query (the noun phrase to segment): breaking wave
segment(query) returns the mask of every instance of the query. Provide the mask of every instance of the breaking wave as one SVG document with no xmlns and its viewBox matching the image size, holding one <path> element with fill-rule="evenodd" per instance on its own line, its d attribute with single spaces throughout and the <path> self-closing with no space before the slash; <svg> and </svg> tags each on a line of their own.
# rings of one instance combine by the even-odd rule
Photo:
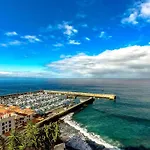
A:
<svg viewBox="0 0 150 150">
<path fill-rule="evenodd" d="M 64 121 L 66 123 L 77 130 L 81 132 L 79 133 L 81 133 L 86 137 L 92 141 L 96 142 L 98 144 L 103 145 L 107 148 L 109 148 L 113 150 L 118 150 L 120 149 L 104 141 L 99 135 L 95 135 L 95 134 L 91 132 L 91 133 L 88 132 L 86 128 L 83 128 L 79 125 L 81 124 L 79 124 L 73 120 L 72 119 L 73 113 L 70 114 L 62 118 Z"/>
</svg>

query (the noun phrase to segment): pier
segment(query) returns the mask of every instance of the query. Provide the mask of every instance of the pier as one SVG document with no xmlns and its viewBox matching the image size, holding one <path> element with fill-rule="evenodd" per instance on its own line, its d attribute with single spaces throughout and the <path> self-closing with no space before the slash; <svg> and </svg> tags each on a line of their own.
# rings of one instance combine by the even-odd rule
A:
<svg viewBox="0 0 150 150">
<path fill-rule="evenodd" d="M 60 112 L 56 114 L 52 114 L 52 115 L 37 123 L 37 127 L 41 127 L 45 125 L 47 125 L 51 122 L 59 120 L 60 118 L 70 113 L 73 113 L 78 111 L 79 110 L 83 109 L 83 108 L 88 106 L 88 105 L 93 103 L 95 100 L 95 98 L 105 98 L 110 100 L 114 100 L 115 102 L 116 98 L 116 95 L 110 94 L 99 94 L 91 93 L 75 92 L 71 92 L 59 91 L 55 91 L 45 90 L 43 91 L 49 94 L 58 94 L 70 96 L 74 97 L 72 96 L 79 97 L 77 96 L 84 97 L 89 97 L 88 99 L 82 102 L 81 102 L 78 104 L 68 108 L 67 109 Z"/>
<path fill-rule="evenodd" d="M 50 94 L 59 94 L 71 96 L 75 96 L 88 97 L 101 98 L 105 98 L 111 100 L 115 100 L 116 99 L 116 95 L 112 94 L 104 94 L 90 93 L 76 92 L 70 92 L 62 91 L 58 91 L 44 90 L 46 92 Z"/>
<path fill-rule="evenodd" d="M 45 125 L 47 125 L 51 122 L 57 121 L 58 120 L 62 117 L 70 113 L 75 112 L 81 109 L 82 108 L 83 108 L 89 105 L 90 104 L 92 104 L 95 99 L 93 98 L 88 98 L 90 99 L 86 100 L 85 101 L 71 107 L 70 107 L 67 109 L 51 116 L 46 118 L 47 119 L 45 119 L 41 121 L 36 124 L 38 126 L 36 127 L 41 127 Z"/>
</svg>

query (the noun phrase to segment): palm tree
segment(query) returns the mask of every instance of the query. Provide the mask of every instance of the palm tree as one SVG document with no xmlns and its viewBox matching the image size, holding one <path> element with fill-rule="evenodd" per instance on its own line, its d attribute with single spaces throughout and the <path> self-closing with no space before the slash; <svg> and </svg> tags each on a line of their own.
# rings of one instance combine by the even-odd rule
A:
<svg viewBox="0 0 150 150">
<path fill-rule="evenodd" d="M 0 135 L 0 150 L 6 150 L 6 142 L 4 138 Z"/>
<path fill-rule="evenodd" d="M 20 150 L 25 150 L 27 146 L 28 141 L 27 140 L 25 137 L 26 137 L 24 132 L 22 132 L 19 137 L 20 143 L 19 147 L 18 145 L 19 149 Z"/>
<path fill-rule="evenodd" d="M 25 128 L 25 133 L 24 138 L 26 139 L 27 143 L 27 147 L 32 148 L 38 149 L 37 144 L 38 146 L 38 139 L 39 129 L 31 122 L 29 122 Z"/>
<path fill-rule="evenodd" d="M 18 150 L 19 148 L 19 146 L 20 142 L 18 133 L 14 130 L 12 130 L 10 134 L 10 136 L 8 136 L 8 150 Z"/>
<path fill-rule="evenodd" d="M 51 130 L 52 134 L 51 132 L 53 140 L 55 143 L 60 135 L 60 131 L 58 123 L 59 122 L 55 122 L 51 124 L 51 128 L 53 128 Z"/>
<path fill-rule="evenodd" d="M 54 145 L 58 138 L 60 133 L 59 128 L 58 122 L 56 122 L 52 123 L 48 124 L 50 125 L 44 126 L 44 131 L 47 141 L 49 141 L 50 149 L 53 149 L 54 147 Z"/>
<path fill-rule="evenodd" d="M 40 130 L 39 134 L 38 143 L 43 150 L 47 149 L 48 150 L 52 150 L 54 149 L 54 145 L 58 138 L 60 133 L 59 131 L 59 127 L 57 122 L 55 123 L 51 123 L 48 125 L 44 125 L 44 127 L 41 127 Z"/>
<path fill-rule="evenodd" d="M 22 132 L 18 132 L 18 133 L 14 130 L 11 131 L 11 134 L 8 138 L 8 150 L 16 150 L 39 149 L 39 146 L 41 150 L 43 149 L 44 150 L 46 149 L 53 150 L 55 144 L 60 134 L 58 122 L 50 123 L 49 125 L 45 125 L 39 129 L 38 128 L 36 125 L 31 122 L 29 122 L 25 128 L 26 129 Z M 5 140 L 0 137 L 0 139 L 1 145 L 2 145 L 0 150 L 5 150 L 5 147 L 2 147 L 3 146 L 5 145 Z"/>
</svg>

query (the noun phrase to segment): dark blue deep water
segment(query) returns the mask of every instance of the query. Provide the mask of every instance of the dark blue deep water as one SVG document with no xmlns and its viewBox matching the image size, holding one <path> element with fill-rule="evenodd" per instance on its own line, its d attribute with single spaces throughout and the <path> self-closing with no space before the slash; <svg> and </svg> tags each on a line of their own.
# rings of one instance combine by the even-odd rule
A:
<svg viewBox="0 0 150 150">
<path fill-rule="evenodd" d="M 128 146 L 132 146 L 136 147 L 143 146 L 150 149 L 150 79 L 48 79 L 10 78 L 0 78 L 0 95 L 5 95 L 7 94 L 25 92 L 39 90 L 43 89 L 60 90 L 80 91 L 84 92 L 107 93 L 112 93 L 117 95 L 117 99 L 116 103 L 106 100 L 100 99 L 102 100 L 97 100 L 91 105 L 90 105 L 85 109 L 77 114 L 74 115 L 73 119 L 79 123 L 90 132 L 94 133 L 101 136 L 104 140 L 113 145 L 128 147 Z"/>
</svg>

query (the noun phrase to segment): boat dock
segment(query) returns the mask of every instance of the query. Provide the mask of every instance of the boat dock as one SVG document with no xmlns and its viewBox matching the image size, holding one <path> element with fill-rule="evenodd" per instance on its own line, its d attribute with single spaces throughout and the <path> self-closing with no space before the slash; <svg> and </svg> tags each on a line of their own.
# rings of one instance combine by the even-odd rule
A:
<svg viewBox="0 0 150 150">
<path fill-rule="evenodd" d="M 70 113 L 75 112 L 81 109 L 82 108 L 86 107 L 87 106 L 89 105 L 87 104 L 92 104 L 95 99 L 94 98 L 90 98 L 78 104 L 68 108 L 68 109 L 65 110 L 51 116 L 46 118 L 47 119 L 45 119 L 41 121 L 36 124 L 38 126 L 36 127 L 41 127 L 45 125 L 47 125 L 51 122 L 57 121 L 58 120 L 62 117 Z"/>
<path fill-rule="evenodd" d="M 116 95 L 112 94 L 104 94 L 90 93 L 76 92 L 70 92 L 62 91 L 58 91 L 44 90 L 46 92 L 50 94 L 59 94 L 71 96 L 75 96 L 88 97 L 101 98 L 105 98 L 111 100 L 115 100 L 116 99 Z"/>
<path fill-rule="evenodd" d="M 115 101 L 116 99 L 116 95 L 110 94 L 99 94 L 91 93 L 75 92 L 71 92 L 59 91 L 55 91 L 45 90 L 43 91 L 49 94 L 58 94 L 70 96 L 75 97 L 89 97 L 88 99 L 83 101 L 78 104 L 65 109 L 55 114 L 52 114 L 40 122 L 37 123 L 37 126 L 40 127 L 44 125 L 45 124 L 49 124 L 51 122 L 59 120 L 60 118 L 68 114 L 73 112 L 73 113 L 77 111 L 82 109 L 90 104 L 92 104 L 96 98 L 104 98 Z"/>
<path fill-rule="evenodd" d="M 85 97 L 89 97 L 88 99 L 83 101 L 76 105 L 70 107 L 59 112 L 55 114 L 52 114 L 36 124 L 39 127 L 43 127 L 41 126 L 47 125 L 51 122 L 57 121 L 58 120 L 62 117 L 70 113 L 73 113 L 77 111 L 82 109 L 90 104 L 92 104 L 95 100 L 95 98 L 105 98 L 110 100 L 114 100 L 115 102 L 116 98 L 116 95 L 110 94 L 100 94 L 90 93 L 74 92 L 57 91 L 55 91 L 45 90 L 43 91 L 49 94 L 58 94 L 70 96 L 74 97 L 72 96 L 78 97 L 76 96 Z"/>
</svg>

